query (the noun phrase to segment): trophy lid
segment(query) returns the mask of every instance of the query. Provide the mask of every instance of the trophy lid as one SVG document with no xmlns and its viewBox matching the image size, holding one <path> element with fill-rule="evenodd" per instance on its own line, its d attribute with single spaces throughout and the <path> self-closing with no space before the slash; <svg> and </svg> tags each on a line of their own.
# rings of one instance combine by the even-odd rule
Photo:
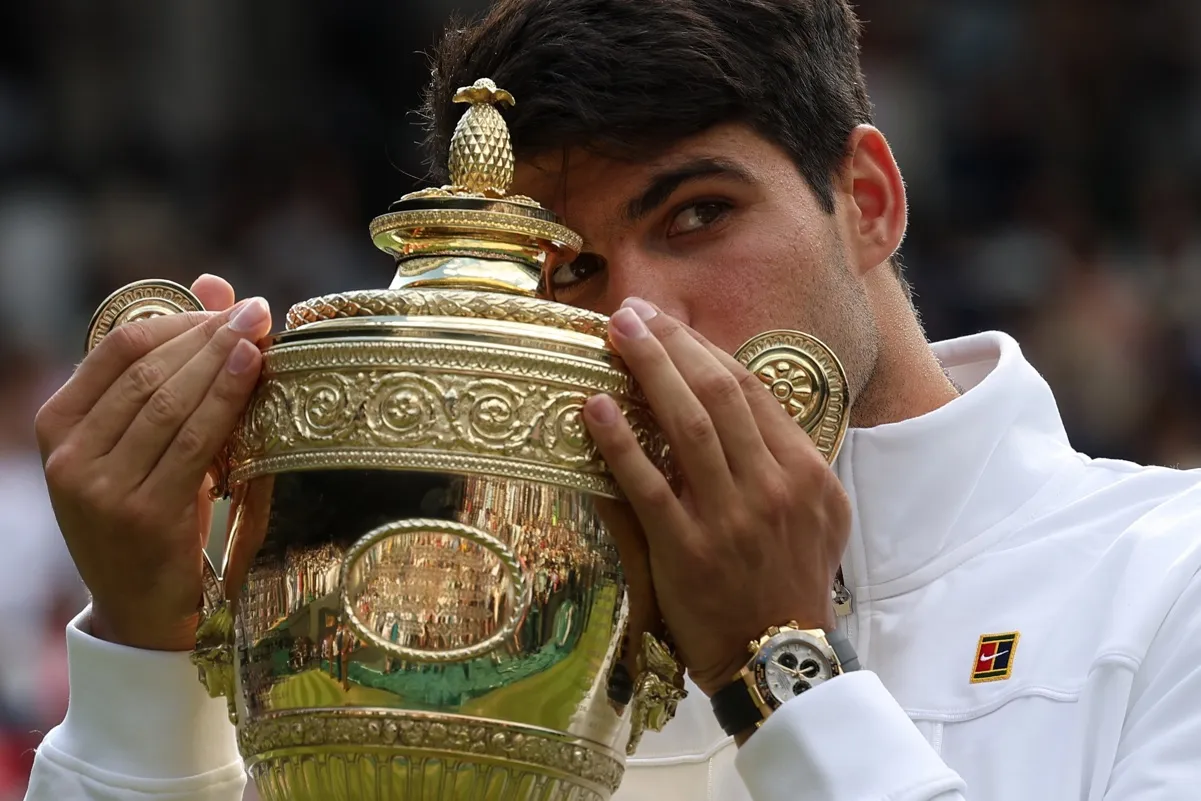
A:
<svg viewBox="0 0 1201 801">
<path fill-rule="evenodd" d="M 557 216 L 530 198 L 508 194 L 514 171 L 514 158 L 508 128 L 497 107 L 516 104 L 513 96 L 486 77 L 457 91 L 453 101 L 469 105 L 453 133 L 448 161 L 451 183 L 443 187 L 426 189 L 405 195 L 385 214 L 372 221 L 369 229 L 375 245 L 396 258 L 397 272 L 389 289 L 437 287 L 467 289 L 533 297 L 538 293 L 541 277 L 556 265 L 574 258 L 582 245 L 581 237 L 563 224 Z"/>
</svg>

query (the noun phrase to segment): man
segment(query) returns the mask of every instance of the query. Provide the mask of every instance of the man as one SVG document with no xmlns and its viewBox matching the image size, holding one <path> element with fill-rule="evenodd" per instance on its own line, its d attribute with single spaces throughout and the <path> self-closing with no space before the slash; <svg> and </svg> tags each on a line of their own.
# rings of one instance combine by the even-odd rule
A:
<svg viewBox="0 0 1201 801">
<path fill-rule="evenodd" d="M 656 602 L 689 670 L 691 694 L 665 732 L 646 736 L 617 798 L 685 800 L 1193 799 L 1201 773 L 1201 475 L 1089 459 L 1069 447 L 1049 389 L 1008 337 L 994 333 L 928 346 L 893 258 L 907 224 L 904 186 L 885 139 L 873 126 L 857 56 L 859 26 L 845 0 L 502 0 L 481 24 L 449 35 L 439 55 L 430 95 L 432 157 L 440 164 L 458 112 L 447 102 L 453 88 L 489 76 L 519 99 L 506 113 L 518 151 L 517 190 L 554 209 L 587 239 L 583 256 L 548 278 L 556 299 L 612 314 L 612 342 L 643 387 L 680 460 L 684 481 L 677 496 L 647 462 L 608 397 L 589 401 L 585 421 L 631 502 L 633 513 L 613 523 L 637 604 Z M 222 702 L 205 700 L 182 651 L 191 646 L 206 508 L 195 499 L 208 461 L 230 431 L 254 382 L 269 316 L 260 300 L 235 305 L 232 287 L 206 276 L 194 288 L 215 314 L 163 319 L 115 331 L 39 414 L 38 428 L 59 521 L 94 600 L 71 628 L 72 710 L 40 747 L 30 799 L 189 798 L 234 801 L 244 782 Z M 854 402 L 851 430 L 833 470 L 756 381 L 726 354 L 756 333 L 775 328 L 807 330 L 828 343 L 845 363 Z M 786 624 L 818 633 L 804 661 L 773 662 L 800 679 L 778 686 L 775 712 L 730 712 L 751 642 Z M 835 615 L 830 590 L 839 570 L 852 595 L 848 614 Z"/>
</svg>

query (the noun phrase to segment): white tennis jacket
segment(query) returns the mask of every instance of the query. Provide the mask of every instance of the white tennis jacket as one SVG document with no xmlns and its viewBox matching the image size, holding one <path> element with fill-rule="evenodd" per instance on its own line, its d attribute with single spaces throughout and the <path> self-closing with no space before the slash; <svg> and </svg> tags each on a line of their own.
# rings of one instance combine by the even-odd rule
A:
<svg viewBox="0 0 1201 801">
<path fill-rule="evenodd" d="M 617 801 L 1062 801 L 1195 801 L 1201 789 L 1201 474 L 1087 458 L 1070 448 L 1050 390 L 1007 335 L 990 333 L 937 344 L 934 351 L 965 394 L 932 414 L 900 423 L 849 432 L 836 467 L 855 509 L 843 574 L 854 595 L 854 613 L 841 622 L 867 670 L 837 678 L 786 704 L 740 749 L 721 733 L 704 696 L 694 689 L 664 733 L 647 735 L 616 797 Z M 28 801 L 239 801 L 246 781 L 222 700 L 207 698 L 186 655 L 141 652 L 92 639 L 76 622 L 67 630 L 72 698 L 65 722 L 48 733 L 37 752 Z"/>
</svg>

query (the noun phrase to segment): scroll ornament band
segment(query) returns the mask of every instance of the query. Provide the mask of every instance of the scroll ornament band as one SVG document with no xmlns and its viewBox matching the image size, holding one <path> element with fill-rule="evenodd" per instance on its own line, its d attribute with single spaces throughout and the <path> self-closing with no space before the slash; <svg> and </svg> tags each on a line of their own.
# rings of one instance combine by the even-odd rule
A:
<svg viewBox="0 0 1201 801">
<path fill-rule="evenodd" d="M 263 379 L 233 440 L 231 479 L 236 483 L 279 470 L 326 467 L 441 469 L 528 478 L 619 498 L 618 490 L 583 423 L 582 408 L 588 397 L 601 391 L 615 395 L 648 453 L 660 464 L 666 461 L 666 444 L 646 409 L 631 398 L 629 378 L 617 370 L 540 352 L 520 353 L 472 343 L 435 343 L 404 340 L 284 345 L 267 352 Z"/>
</svg>

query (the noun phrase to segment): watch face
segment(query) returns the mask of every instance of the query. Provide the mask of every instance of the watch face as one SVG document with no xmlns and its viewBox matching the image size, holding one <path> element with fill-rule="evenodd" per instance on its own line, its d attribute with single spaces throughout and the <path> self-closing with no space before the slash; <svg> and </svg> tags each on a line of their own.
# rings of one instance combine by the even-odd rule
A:
<svg viewBox="0 0 1201 801">
<path fill-rule="evenodd" d="M 776 707 L 817 685 L 832 678 L 833 672 L 831 662 L 817 645 L 810 642 L 806 636 L 798 633 L 787 633 L 774 638 L 760 651 L 755 668 L 756 679 L 761 693 L 771 706 Z"/>
</svg>

